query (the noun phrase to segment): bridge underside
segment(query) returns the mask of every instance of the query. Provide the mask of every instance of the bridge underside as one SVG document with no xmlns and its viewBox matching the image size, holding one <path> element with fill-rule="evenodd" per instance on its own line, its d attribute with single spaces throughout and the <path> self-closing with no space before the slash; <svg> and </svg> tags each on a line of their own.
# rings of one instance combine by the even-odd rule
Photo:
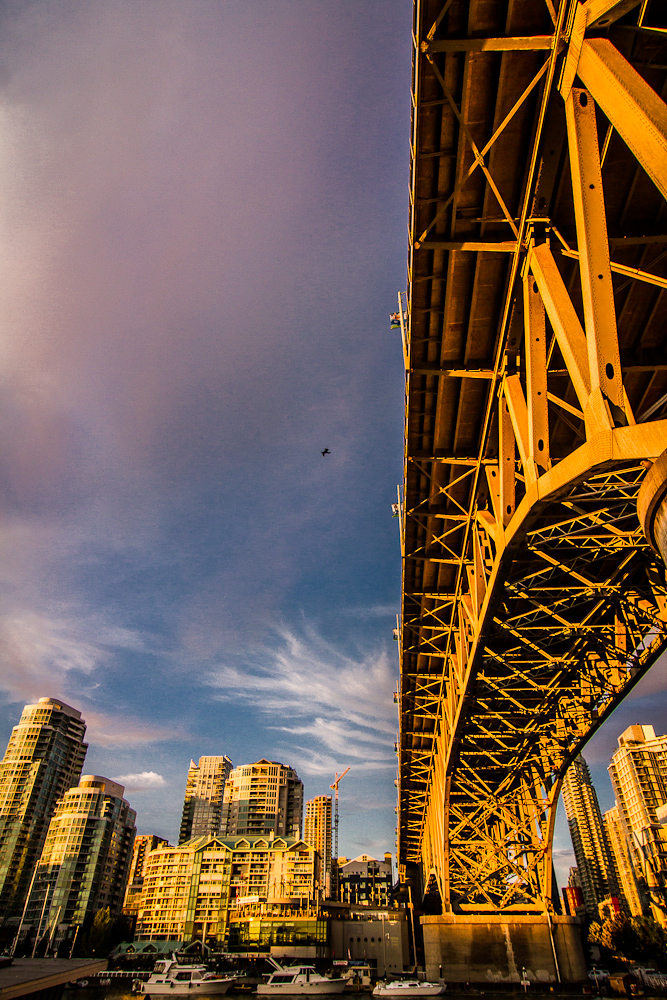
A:
<svg viewBox="0 0 667 1000">
<path fill-rule="evenodd" d="M 399 764 L 399 866 L 404 878 L 418 865 L 424 891 L 438 897 L 444 913 L 551 914 L 551 845 L 558 793 L 567 766 L 667 643 L 667 592 L 663 566 L 646 541 L 637 519 L 636 498 L 647 469 L 667 447 L 667 209 L 667 34 L 651 27 L 651 7 L 626 0 L 562 0 L 417 0 L 415 5 L 409 282 L 403 329 L 406 376 L 405 476 L 401 514 L 403 558 Z"/>
</svg>

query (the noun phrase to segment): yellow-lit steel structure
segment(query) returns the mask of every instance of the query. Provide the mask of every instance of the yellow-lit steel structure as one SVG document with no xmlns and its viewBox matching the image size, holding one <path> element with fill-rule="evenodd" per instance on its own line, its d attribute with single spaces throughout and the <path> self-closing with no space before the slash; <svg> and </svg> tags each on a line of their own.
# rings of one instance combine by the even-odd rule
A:
<svg viewBox="0 0 667 1000">
<path fill-rule="evenodd" d="M 438 891 L 444 913 L 550 913 L 552 893 L 551 843 L 557 798 L 567 765 L 667 643 L 667 596 L 664 567 L 649 547 L 637 521 L 636 496 L 647 469 L 667 446 L 667 105 L 667 36 L 648 3 L 624 0 L 415 0 L 408 294 L 401 306 L 406 374 L 405 460 L 401 518 L 403 585 L 400 643 L 398 851 L 403 877 L 420 867 L 424 892 Z"/>
</svg>

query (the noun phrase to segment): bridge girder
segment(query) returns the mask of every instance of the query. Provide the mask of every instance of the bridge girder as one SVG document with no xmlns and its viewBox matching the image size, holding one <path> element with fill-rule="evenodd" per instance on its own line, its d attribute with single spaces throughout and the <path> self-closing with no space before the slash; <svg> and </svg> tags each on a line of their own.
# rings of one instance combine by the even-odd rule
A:
<svg viewBox="0 0 667 1000">
<path fill-rule="evenodd" d="M 398 870 L 415 863 L 437 884 L 445 911 L 549 911 L 552 892 L 551 846 L 557 798 L 567 765 L 667 644 L 667 592 L 663 572 L 639 528 L 635 501 L 647 468 L 667 446 L 667 367 L 664 363 L 667 272 L 667 109 L 659 93 L 667 89 L 667 35 L 637 25 L 638 3 L 603 0 L 521 0 L 418 0 L 415 4 L 409 285 L 403 328 L 406 381 L 405 465 L 401 525 L 403 568 L 399 758 Z"/>
</svg>

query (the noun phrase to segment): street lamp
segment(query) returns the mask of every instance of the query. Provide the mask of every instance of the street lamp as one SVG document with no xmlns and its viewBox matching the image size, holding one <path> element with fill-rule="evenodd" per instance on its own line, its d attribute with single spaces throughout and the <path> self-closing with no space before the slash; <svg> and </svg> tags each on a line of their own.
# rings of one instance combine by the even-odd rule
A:
<svg viewBox="0 0 667 1000">
<path fill-rule="evenodd" d="M 593 974 L 595 983 L 596 992 L 599 996 L 599 988 L 597 972 L 597 966 L 595 965 L 594 964 L 592 970 Z"/>
</svg>

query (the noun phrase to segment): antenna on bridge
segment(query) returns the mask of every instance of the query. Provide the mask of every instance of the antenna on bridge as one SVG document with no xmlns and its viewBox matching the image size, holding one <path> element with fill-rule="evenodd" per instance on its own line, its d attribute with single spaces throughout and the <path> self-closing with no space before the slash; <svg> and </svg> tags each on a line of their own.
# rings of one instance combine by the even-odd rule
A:
<svg viewBox="0 0 667 1000">
<path fill-rule="evenodd" d="M 409 366 L 409 351 L 407 327 L 407 308 L 408 306 L 407 293 L 398 292 L 398 310 L 400 321 L 401 334 L 405 368 L 407 373 Z M 404 296 L 405 298 L 405 306 L 404 303 Z"/>
<path fill-rule="evenodd" d="M 338 863 L 338 848 L 339 844 L 338 840 L 339 824 L 338 789 L 340 782 L 350 770 L 349 766 L 340 775 L 336 771 L 334 783 L 329 786 L 335 792 L 334 803 L 334 853 L 331 862 L 331 884 L 330 888 L 332 898 L 338 900 L 339 896 Z"/>
</svg>

